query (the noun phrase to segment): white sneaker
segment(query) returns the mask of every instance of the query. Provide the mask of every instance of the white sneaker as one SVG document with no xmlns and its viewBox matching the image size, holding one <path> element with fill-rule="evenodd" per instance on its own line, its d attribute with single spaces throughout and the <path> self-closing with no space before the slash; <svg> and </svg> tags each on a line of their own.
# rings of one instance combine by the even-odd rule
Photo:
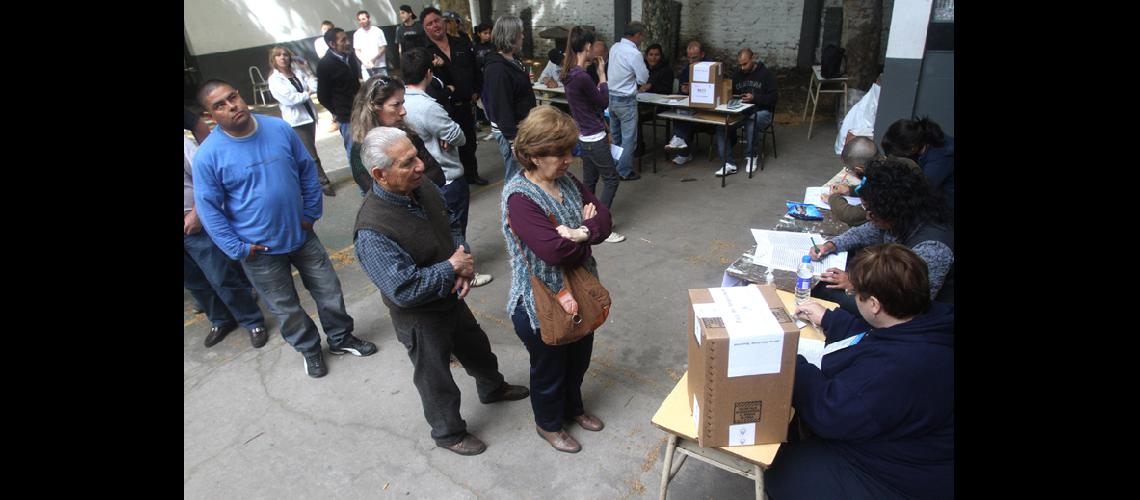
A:
<svg viewBox="0 0 1140 500">
<path fill-rule="evenodd" d="M 733 174 L 737 173 L 737 169 L 736 165 L 730 164 L 725 164 L 722 168 L 716 171 L 714 175 L 719 177 Z"/>
<path fill-rule="evenodd" d="M 493 280 L 493 276 L 489 274 L 482 274 L 476 273 L 471 283 L 471 287 L 480 287 L 485 285 L 489 283 Z"/>
<path fill-rule="evenodd" d="M 489 133 L 484 137 L 481 139 L 484 141 L 489 141 L 495 139 L 494 134 L 492 131 L 491 133 Z"/>
<path fill-rule="evenodd" d="M 687 144 L 681 137 L 673 136 L 670 141 L 665 147 L 665 149 L 683 149 L 688 148 Z"/>
<path fill-rule="evenodd" d="M 688 162 L 692 160 L 692 156 L 690 155 L 684 156 L 678 155 L 671 161 L 677 165 L 683 165 Z"/>
<path fill-rule="evenodd" d="M 751 158 L 747 158 L 746 172 L 750 174 L 754 172 L 758 169 L 758 158 L 754 157 L 749 157 Z"/>
<path fill-rule="evenodd" d="M 618 243 L 624 241 L 626 237 L 616 232 L 612 232 L 604 241 L 608 243 Z"/>
</svg>

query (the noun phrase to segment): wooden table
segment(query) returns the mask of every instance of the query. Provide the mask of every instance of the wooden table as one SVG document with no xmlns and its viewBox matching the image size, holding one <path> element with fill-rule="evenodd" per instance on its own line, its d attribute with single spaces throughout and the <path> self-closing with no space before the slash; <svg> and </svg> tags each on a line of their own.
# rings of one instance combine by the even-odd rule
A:
<svg viewBox="0 0 1140 500">
<path fill-rule="evenodd" d="M 717 467 L 754 480 L 757 500 L 764 500 L 763 472 L 772 462 L 781 444 L 765 444 L 749 446 L 709 448 L 700 447 L 697 443 L 697 431 L 689 406 L 690 398 L 686 372 L 652 417 L 651 423 L 669 434 L 669 438 L 662 468 L 659 499 L 665 500 L 669 483 L 689 456 Z M 824 340 L 824 334 L 809 324 L 800 331 L 801 338 Z M 782 291 L 777 291 L 786 311 L 794 311 L 794 294 Z M 827 308 L 837 307 L 834 303 L 819 300 Z M 674 452 L 681 452 L 681 457 L 674 463 Z"/>
<path fill-rule="evenodd" d="M 821 221 L 806 221 L 793 218 L 785 214 L 777 222 L 771 230 L 822 234 L 825 239 L 829 239 L 848 230 L 850 226 L 838 220 L 831 210 L 821 209 L 825 219 Z M 726 268 L 726 273 L 732 277 L 753 283 L 766 283 L 767 267 L 751 261 L 756 249 L 756 245 L 752 245 L 748 251 Z M 795 272 L 779 269 L 772 269 L 773 285 L 778 289 L 793 293 L 797 277 Z M 817 277 L 813 281 L 813 287 L 818 281 Z"/>
<path fill-rule="evenodd" d="M 560 86 L 552 88 L 548 88 L 544 83 L 538 83 L 532 86 L 536 96 L 536 99 L 542 102 L 557 103 L 568 105 L 568 101 L 565 97 L 565 86 Z"/>
</svg>

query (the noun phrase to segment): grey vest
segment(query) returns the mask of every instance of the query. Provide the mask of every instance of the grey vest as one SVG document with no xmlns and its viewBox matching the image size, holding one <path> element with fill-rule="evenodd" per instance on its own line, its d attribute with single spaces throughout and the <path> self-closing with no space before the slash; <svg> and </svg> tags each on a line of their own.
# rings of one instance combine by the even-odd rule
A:
<svg viewBox="0 0 1140 500">
<path fill-rule="evenodd" d="M 932 223 L 923 225 L 901 244 L 910 248 L 924 241 L 939 241 L 954 251 L 954 231 L 950 225 Z M 936 301 L 950 304 L 954 303 L 954 267 L 952 263 L 944 279 L 943 285 L 936 297 Z"/>
<path fill-rule="evenodd" d="M 417 267 L 427 267 L 449 258 L 454 252 L 456 247 L 450 229 L 448 212 L 443 197 L 420 186 L 414 190 L 414 196 L 424 209 L 427 220 L 421 218 L 408 211 L 406 207 L 396 205 L 380 198 L 370 190 L 358 213 L 354 230 L 354 240 L 359 229 L 373 230 L 392 240 L 412 258 Z M 408 308 L 399 306 L 382 293 L 382 299 L 392 312 L 423 312 L 449 310 L 458 303 L 455 293 L 445 298 Z"/>
</svg>

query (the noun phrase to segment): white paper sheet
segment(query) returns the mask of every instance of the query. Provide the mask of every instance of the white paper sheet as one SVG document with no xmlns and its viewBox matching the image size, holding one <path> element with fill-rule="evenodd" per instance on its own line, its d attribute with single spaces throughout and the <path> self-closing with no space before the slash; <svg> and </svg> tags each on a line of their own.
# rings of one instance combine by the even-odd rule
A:
<svg viewBox="0 0 1140 500">
<path fill-rule="evenodd" d="M 814 233 L 801 233 L 785 231 L 774 231 L 755 229 L 750 229 L 757 243 L 757 247 L 753 259 L 756 264 L 793 272 L 797 270 L 803 256 L 808 254 L 813 237 L 817 245 L 823 244 L 825 240 L 821 235 Z M 812 261 L 813 274 L 818 277 L 824 269 L 834 267 L 842 270 L 846 270 L 848 252 L 840 252 L 835 254 L 830 254 L 821 261 Z"/>
<path fill-rule="evenodd" d="M 808 362 L 814 365 L 818 368 L 821 368 L 821 363 L 824 347 L 824 342 L 820 340 L 804 338 L 802 336 L 799 340 L 797 354 L 804 356 Z"/>
<path fill-rule="evenodd" d="M 691 83 L 690 104 L 694 103 L 713 104 L 715 103 L 715 85 L 711 83 Z"/>
<path fill-rule="evenodd" d="M 611 144 L 611 155 L 616 163 L 618 161 L 624 149 L 620 146 Z"/>
<path fill-rule="evenodd" d="M 704 303 L 702 304 L 693 304 L 694 316 L 694 334 L 697 344 L 701 345 L 701 334 L 702 324 L 700 320 L 702 318 L 722 317 L 721 309 L 716 303 Z"/>
<path fill-rule="evenodd" d="M 824 186 L 820 186 L 818 187 L 807 187 L 806 189 L 803 203 L 808 204 L 812 204 L 818 207 L 831 210 L 825 199 L 820 197 L 824 193 L 830 193 L 830 189 Z"/>
<path fill-rule="evenodd" d="M 755 444 L 755 433 L 756 423 L 751 423 L 729 425 L 729 446 L 747 446 Z"/>
<path fill-rule="evenodd" d="M 699 62 L 693 65 L 693 72 L 691 80 L 693 82 L 706 82 L 710 81 L 709 74 L 710 76 L 710 68 L 716 62 Z"/>
<path fill-rule="evenodd" d="M 784 335 L 781 327 L 770 311 L 767 303 L 760 292 L 755 286 L 741 287 L 713 288 L 709 289 L 715 303 L 719 305 L 722 316 L 729 339 L 729 353 L 727 376 L 732 377 L 779 373 L 781 368 Z"/>
</svg>

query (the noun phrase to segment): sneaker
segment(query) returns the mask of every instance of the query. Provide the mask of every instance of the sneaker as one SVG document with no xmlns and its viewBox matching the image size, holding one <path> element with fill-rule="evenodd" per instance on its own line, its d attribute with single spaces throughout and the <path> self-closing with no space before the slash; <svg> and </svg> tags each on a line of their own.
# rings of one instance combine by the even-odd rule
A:
<svg viewBox="0 0 1140 500">
<path fill-rule="evenodd" d="M 326 185 L 322 185 L 322 191 L 325 196 L 334 196 L 337 194 L 331 185 L 332 184 L 324 184 Z"/>
<path fill-rule="evenodd" d="M 327 367 L 324 362 L 322 352 L 319 350 L 309 354 L 304 354 L 305 371 L 310 377 L 317 378 L 324 377 L 327 373 Z"/>
<path fill-rule="evenodd" d="M 751 157 L 747 159 L 746 172 L 750 174 L 758 170 L 759 166 L 759 162 L 757 157 Z"/>
<path fill-rule="evenodd" d="M 732 164 L 725 164 L 722 168 L 716 171 L 714 175 L 719 177 L 733 174 L 737 173 L 737 166 Z"/>
<path fill-rule="evenodd" d="M 233 325 L 229 325 L 213 326 L 205 339 L 204 344 L 205 347 L 209 348 L 221 341 L 232 331 L 238 326 L 235 324 Z"/>
<path fill-rule="evenodd" d="M 358 338 L 351 334 L 346 334 L 340 343 L 335 345 L 330 342 L 329 349 L 330 353 L 336 355 L 342 355 L 346 353 L 350 353 L 356 356 L 363 357 L 369 356 L 375 353 L 378 349 L 375 344 Z"/>
<path fill-rule="evenodd" d="M 483 141 L 488 141 L 493 140 L 495 139 L 493 131 L 482 138 Z"/>
<path fill-rule="evenodd" d="M 631 174 L 627 176 L 621 176 L 620 179 L 622 181 L 632 181 L 640 179 L 642 177 L 636 172 L 631 172 Z"/>
<path fill-rule="evenodd" d="M 670 141 L 665 147 L 667 151 L 669 150 L 682 149 L 688 148 L 687 144 L 681 137 L 673 136 Z"/>
<path fill-rule="evenodd" d="M 267 331 L 264 327 L 257 327 L 250 330 L 249 329 L 251 344 L 254 348 L 262 348 L 266 343 L 268 338 Z"/>
<path fill-rule="evenodd" d="M 683 165 L 688 162 L 692 160 L 692 155 L 678 155 L 671 161 L 677 165 Z"/>
<path fill-rule="evenodd" d="M 625 241 L 626 237 L 616 232 L 612 232 L 604 241 L 608 243 L 617 243 Z"/>
<path fill-rule="evenodd" d="M 482 274 L 476 273 L 471 283 L 471 287 L 480 287 L 485 285 L 489 283 L 493 280 L 493 276 L 489 274 Z"/>
</svg>

